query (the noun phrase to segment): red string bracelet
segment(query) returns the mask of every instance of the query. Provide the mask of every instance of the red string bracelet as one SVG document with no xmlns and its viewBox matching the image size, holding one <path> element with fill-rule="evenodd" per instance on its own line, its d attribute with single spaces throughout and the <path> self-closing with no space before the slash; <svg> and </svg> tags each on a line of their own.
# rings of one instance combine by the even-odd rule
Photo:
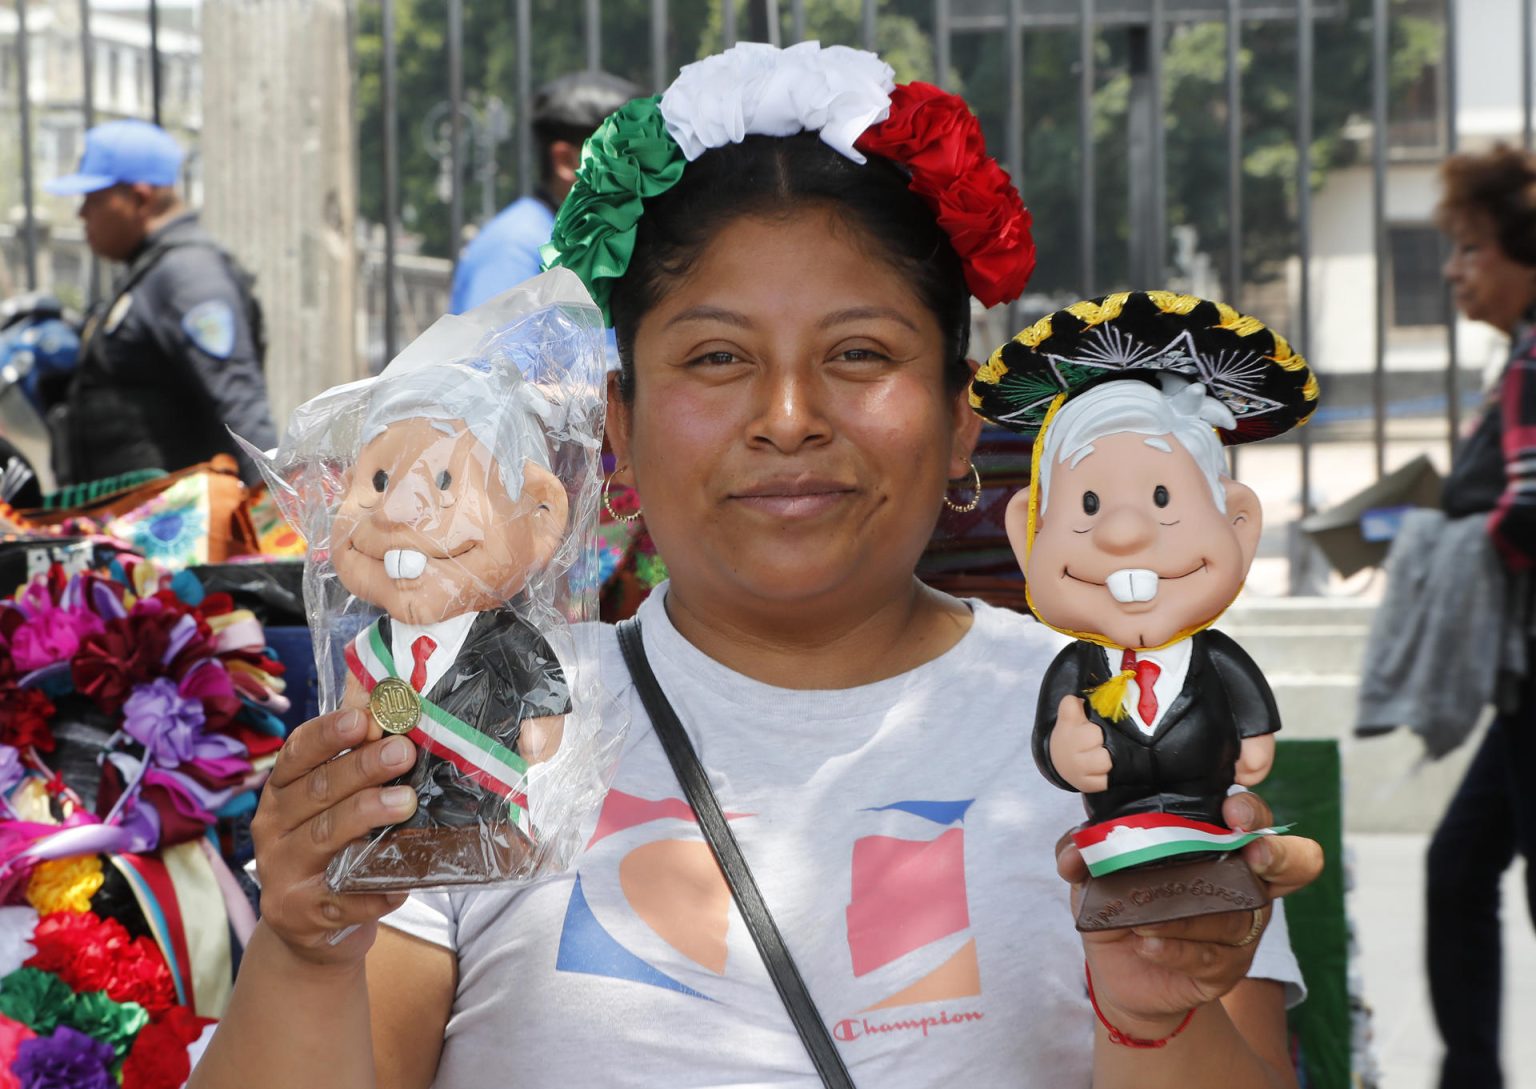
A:
<svg viewBox="0 0 1536 1089">
<path fill-rule="evenodd" d="M 1097 1002 L 1090 969 L 1085 959 L 1085 974 L 1090 1002 L 1097 1018 L 1107 1031 L 1112 1043 L 1122 1046 L 1141 1049 L 1157 1049 L 1165 1047 L 1168 1041 L 1179 1035 L 1189 1025 L 1195 1011 L 1193 1008 L 1188 1012 L 1178 1026 L 1167 1036 L 1156 1040 L 1147 1040 L 1128 1035 L 1111 1024 L 1105 1017 Z"/>
</svg>

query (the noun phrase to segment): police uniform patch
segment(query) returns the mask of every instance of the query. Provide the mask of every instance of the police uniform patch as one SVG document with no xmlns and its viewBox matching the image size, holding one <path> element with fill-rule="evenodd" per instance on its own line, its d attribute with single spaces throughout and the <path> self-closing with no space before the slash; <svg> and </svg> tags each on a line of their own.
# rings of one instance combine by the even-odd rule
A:
<svg viewBox="0 0 1536 1089">
<path fill-rule="evenodd" d="M 182 318 L 181 326 L 194 345 L 208 355 L 221 360 L 228 359 L 234 348 L 236 333 L 234 312 L 228 303 L 218 299 L 205 301 L 191 308 Z"/>
</svg>

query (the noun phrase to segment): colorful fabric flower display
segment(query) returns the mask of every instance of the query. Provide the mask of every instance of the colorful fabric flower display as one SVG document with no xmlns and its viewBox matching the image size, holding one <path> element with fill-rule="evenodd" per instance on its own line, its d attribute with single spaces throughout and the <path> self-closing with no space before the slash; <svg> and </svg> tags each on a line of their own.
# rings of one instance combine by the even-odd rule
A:
<svg viewBox="0 0 1536 1089">
<path fill-rule="evenodd" d="M 200 838 L 221 812 L 252 805 L 251 788 L 259 783 L 258 765 L 279 749 L 285 729 L 277 716 L 287 710 L 280 665 L 267 651 L 264 630 L 253 614 L 224 594 L 205 595 L 195 577 L 185 571 L 172 578 L 150 563 L 123 556 L 108 572 L 67 575 L 57 566 L 21 588 L 13 600 L 0 602 L 0 792 L 29 775 L 52 781 L 58 777 L 47 758 L 56 745 L 51 725 L 63 708 L 106 726 L 95 812 L 77 808 L 56 818 L 74 826 L 101 824 L 89 848 L 73 849 L 78 833 L 58 848 L 45 821 L 24 849 L 14 826 L 0 836 L 0 888 L 44 860 L 105 850 L 145 850 Z"/>
<path fill-rule="evenodd" d="M 1036 263 L 1030 217 L 1006 172 L 986 152 L 979 123 L 962 100 L 926 83 L 895 85 L 892 69 L 871 52 L 804 41 L 786 49 L 749 42 L 684 67 L 664 95 L 633 100 L 607 118 L 585 145 L 575 184 L 558 213 L 551 242 L 542 249 L 545 267 L 568 267 L 579 275 L 608 320 L 611 283 L 627 270 L 645 200 L 667 191 L 681 179 L 686 164 L 711 149 L 755 135 L 787 136 L 810 130 L 840 154 L 862 165 L 870 153 L 890 160 L 909 173 L 909 187 L 931 208 L 962 261 L 968 288 L 987 307 L 1019 297 Z"/>
<path fill-rule="evenodd" d="M 211 1022 L 178 1002 L 170 971 L 156 943 L 143 935 L 133 937 L 120 922 L 85 911 L 63 910 L 42 914 L 25 907 L 0 908 L 0 949 L 8 954 L 0 962 L 0 1086 L 36 1089 L 177 1089 L 184 1084 Z M 30 951 L 18 962 L 13 949 Z"/>
<path fill-rule="evenodd" d="M 1304 359 L 1264 323 L 1225 304 L 1168 291 L 1118 293 L 1076 303 L 1041 319 L 996 350 L 977 372 L 971 386 L 970 402 L 980 415 L 1008 429 L 1031 437 L 1040 432 L 1057 397 L 1070 397 L 1106 380 L 1171 373 L 1200 384 L 1230 412 L 1235 425 L 1218 428 L 1223 443 L 1233 445 L 1277 436 L 1305 423 L 1317 408 L 1320 385 Z"/>
<path fill-rule="evenodd" d="M 262 624 L 225 594 L 207 594 L 191 571 L 172 574 L 150 562 L 125 554 L 104 569 L 69 575 L 57 564 L 0 603 L 0 906 L 0 1088 L 109 1087 L 172 1089 L 184 1083 L 207 1025 L 221 1013 L 232 984 L 232 964 L 255 924 L 254 911 L 216 844 L 249 810 L 282 741 L 283 669 L 268 651 Z"/>
</svg>

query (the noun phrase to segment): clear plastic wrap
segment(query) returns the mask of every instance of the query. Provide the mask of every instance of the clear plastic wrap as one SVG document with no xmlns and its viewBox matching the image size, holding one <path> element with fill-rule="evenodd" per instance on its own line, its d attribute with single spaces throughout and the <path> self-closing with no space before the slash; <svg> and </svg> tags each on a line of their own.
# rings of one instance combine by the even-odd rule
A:
<svg viewBox="0 0 1536 1089">
<path fill-rule="evenodd" d="M 398 355 L 378 377 L 331 389 L 296 409 L 278 450 L 258 459 L 285 514 L 308 541 L 304 589 L 323 708 L 368 707 L 374 730 L 403 734 L 417 746 L 417 761 L 403 781 L 417 790 L 416 814 L 350 845 L 331 862 L 327 881 L 340 892 L 487 883 L 522 878 L 566 864 L 578 846 L 583 823 L 600 802 L 620 741 L 601 714 L 594 670 L 571 667 L 596 660 L 596 602 L 595 545 L 605 382 L 601 316 L 574 275 L 556 269 L 463 315 L 443 317 Z"/>
</svg>

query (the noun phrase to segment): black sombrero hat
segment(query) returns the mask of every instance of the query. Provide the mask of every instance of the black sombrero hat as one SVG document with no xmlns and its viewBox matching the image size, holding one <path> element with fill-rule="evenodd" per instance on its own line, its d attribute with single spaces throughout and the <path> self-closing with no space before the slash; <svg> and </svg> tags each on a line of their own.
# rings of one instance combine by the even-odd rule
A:
<svg viewBox="0 0 1536 1089">
<path fill-rule="evenodd" d="M 1318 406 L 1318 382 L 1303 358 L 1292 351 L 1286 340 L 1259 321 L 1221 303 L 1164 291 L 1119 293 L 1075 304 L 1041 319 L 995 351 L 971 383 L 970 402 L 980 416 L 1026 436 L 1037 434 L 1058 395 L 1072 396 L 1110 378 L 1151 377 L 1161 372 L 1174 372 L 1204 384 L 1208 393 L 1223 402 L 1237 419 L 1236 427 L 1218 432 L 1228 446 L 1274 437 L 1305 423 Z"/>
</svg>

